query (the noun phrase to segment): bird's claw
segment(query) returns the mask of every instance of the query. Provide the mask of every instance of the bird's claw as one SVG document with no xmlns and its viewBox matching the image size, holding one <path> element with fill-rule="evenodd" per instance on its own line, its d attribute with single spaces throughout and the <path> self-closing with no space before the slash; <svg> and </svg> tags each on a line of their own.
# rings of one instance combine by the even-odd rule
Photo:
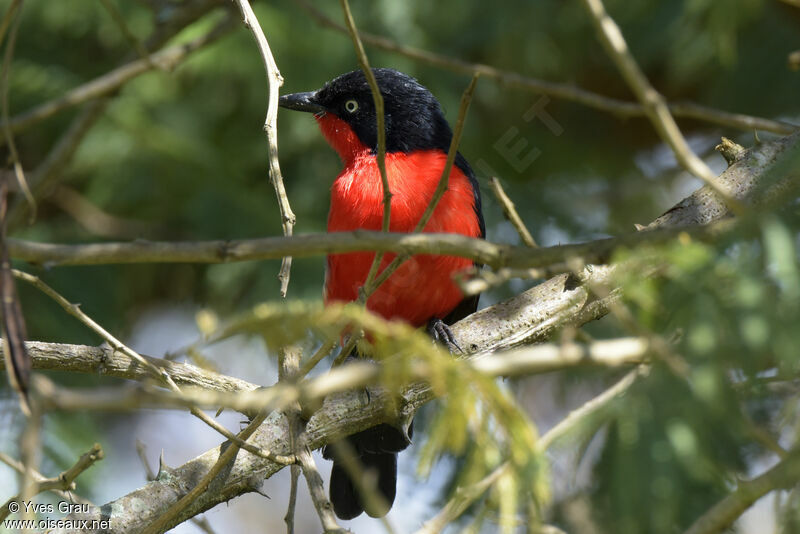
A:
<svg viewBox="0 0 800 534">
<path fill-rule="evenodd" d="M 436 318 L 429 321 L 427 327 L 427 331 L 434 341 L 442 344 L 447 347 L 450 352 L 455 353 L 463 353 L 463 351 L 457 342 L 451 330 L 448 325 L 444 323 L 441 319 Z"/>
</svg>

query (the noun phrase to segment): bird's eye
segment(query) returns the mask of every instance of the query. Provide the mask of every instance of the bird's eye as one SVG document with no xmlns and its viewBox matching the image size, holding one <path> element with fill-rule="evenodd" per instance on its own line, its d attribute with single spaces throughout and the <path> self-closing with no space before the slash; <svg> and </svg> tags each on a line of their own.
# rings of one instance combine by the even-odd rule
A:
<svg viewBox="0 0 800 534">
<path fill-rule="evenodd" d="M 353 112 L 357 111 L 359 106 L 357 101 L 355 99 L 351 99 L 345 102 L 345 107 L 346 111 L 350 113 L 355 113 Z"/>
</svg>

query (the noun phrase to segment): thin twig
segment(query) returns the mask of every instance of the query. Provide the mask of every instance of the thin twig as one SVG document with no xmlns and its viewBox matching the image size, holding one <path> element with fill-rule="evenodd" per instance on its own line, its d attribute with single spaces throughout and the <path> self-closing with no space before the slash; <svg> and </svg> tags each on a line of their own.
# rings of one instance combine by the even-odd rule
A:
<svg viewBox="0 0 800 534">
<path fill-rule="evenodd" d="M 522 220 L 513 203 L 504 190 L 498 179 L 492 176 L 489 180 L 489 184 L 491 188 L 502 208 L 505 216 L 514 227 L 519 235 L 524 244 L 532 248 L 538 247 L 534 239 Z"/>
<path fill-rule="evenodd" d="M 300 465 L 292 465 L 290 468 L 290 489 L 287 510 L 284 519 L 287 529 L 287 534 L 294 534 L 294 524 L 297 496 L 298 483 L 301 470 Z"/>
<path fill-rule="evenodd" d="M 415 227 L 415 232 L 422 232 L 433 214 L 437 205 L 448 188 L 450 173 L 458 153 L 458 149 L 461 139 L 467 115 L 478 79 L 481 74 L 475 73 L 467 87 L 462 94 L 459 110 L 455 127 L 451 139 L 447 155 L 446 162 L 434 193 L 425 211 Z"/>
<path fill-rule="evenodd" d="M 268 104 L 265 122 L 263 128 L 266 133 L 269 147 L 269 175 L 277 196 L 283 232 L 287 237 L 292 235 L 296 218 L 291 208 L 284 185 L 278 158 L 277 120 L 279 96 L 279 90 L 283 83 L 283 79 L 272 54 L 267 40 L 252 8 L 247 0 L 234 0 L 240 10 L 244 24 L 252 33 L 263 61 L 268 83 L 269 91 Z M 281 295 L 285 298 L 288 288 L 292 260 L 291 256 L 284 256 L 282 260 L 281 268 L 278 275 Z"/>
<path fill-rule="evenodd" d="M 391 202 L 392 196 L 385 163 L 386 145 L 386 138 L 384 108 L 384 100 L 360 38 L 347 0 L 340 0 L 340 5 L 343 11 L 347 28 L 354 45 L 358 61 L 367 81 L 371 91 L 375 108 L 377 136 L 377 149 L 376 160 L 381 178 L 383 193 L 382 231 L 388 233 L 390 228 L 391 208 Z M 369 294 L 364 288 L 370 288 L 383 258 L 383 252 L 377 250 L 363 285 L 359 290 L 359 302 L 365 304 Z"/>
<path fill-rule="evenodd" d="M 36 210 L 36 203 L 25 176 L 19 156 L 13 134 L 8 124 L 8 113 L 9 109 L 8 96 L 10 66 L 13 57 L 17 33 L 21 19 L 22 1 L 20 0 L 12 3 L 7 11 L 2 24 L 4 28 L 10 23 L 11 28 L 3 59 L 0 75 L 0 98 L 2 102 L 2 115 L 4 138 L 10 152 L 10 162 L 13 167 L 19 188 L 30 208 L 30 221 L 35 220 Z"/>
<path fill-rule="evenodd" d="M 582 0 L 591 17 L 599 37 L 607 52 L 644 108 L 645 112 L 662 140 L 671 148 L 679 164 L 690 173 L 701 179 L 721 197 L 733 213 L 738 214 L 743 213 L 743 206 L 718 182 L 717 177 L 704 161 L 692 151 L 674 120 L 663 96 L 652 86 L 632 55 L 618 26 L 605 10 L 602 0 Z"/>
<path fill-rule="evenodd" d="M 70 315 L 74 317 L 99 335 L 105 340 L 116 350 L 122 352 L 143 366 L 151 372 L 154 377 L 160 377 L 164 375 L 165 371 L 157 367 L 136 352 L 129 348 L 92 319 L 80 309 L 79 305 L 71 303 L 52 288 L 46 284 L 38 277 L 15 269 L 13 273 L 16 278 L 26 282 L 33 286 L 49 297 L 57 303 Z"/>
<path fill-rule="evenodd" d="M 300 448 L 295 451 L 295 455 L 300 464 L 311 495 L 312 501 L 319 516 L 325 533 L 343 533 L 350 532 L 338 526 L 332 505 L 325 494 L 323 481 L 314 461 L 309 448 L 303 443 L 302 434 Z"/>
<path fill-rule="evenodd" d="M 536 443 L 543 452 L 566 436 L 581 423 L 585 421 L 604 409 L 613 400 L 619 397 L 627 391 L 639 377 L 646 375 L 648 371 L 648 366 L 642 365 L 629 372 L 621 379 L 603 392 L 569 413 L 566 417 L 548 431 Z"/>
<path fill-rule="evenodd" d="M 363 42 L 384 50 L 456 72 L 470 74 L 478 72 L 484 77 L 498 81 L 502 84 L 573 102 L 610 113 L 621 118 L 646 116 L 645 108 L 637 102 L 624 101 L 609 97 L 568 84 L 548 81 L 524 76 L 518 73 L 499 69 L 485 64 L 473 63 L 397 43 L 386 37 L 360 32 L 360 36 Z M 747 131 L 758 130 L 784 135 L 790 134 L 798 130 L 798 126 L 790 123 L 719 110 L 692 103 L 673 103 L 668 106 L 673 115 L 698 120 L 731 128 L 735 128 Z M 331 19 L 306 0 L 294 0 L 322 26 L 344 33 L 348 32 L 346 28 Z"/>
<path fill-rule="evenodd" d="M 437 534 L 459 517 L 479 498 L 501 477 L 511 465 L 507 462 L 502 464 L 481 480 L 468 486 L 457 488 L 453 496 L 436 516 L 425 522 L 421 528 L 415 534 Z"/>
<path fill-rule="evenodd" d="M 782 489 L 787 489 L 797 484 L 800 479 L 800 451 L 796 448 L 774 466 L 761 475 L 753 479 L 739 482 L 735 491 L 724 497 L 701 516 L 686 530 L 683 534 L 716 534 L 724 531 L 729 526 L 759 499 L 770 492 Z"/>
<path fill-rule="evenodd" d="M 42 413 L 41 404 L 37 398 L 30 406 L 31 412 L 27 419 L 19 442 L 21 464 L 22 462 L 24 469 L 21 479 L 19 501 L 24 502 L 30 502 L 36 494 L 37 486 L 34 473 L 37 472 L 41 454 L 41 447 Z M 33 510 L 25 506 L 22 517 L 29 520 L 34 518 L 35 514 Z"/>
<path fill-rule="evenodd" d="M 75 489 L 74 480 L 81 474 L 96 462 L 104 458 L 104 454 L 100 445 L 95 443 L 90 450 L 83 454 L 73 466 L 60 474 L 57 478 L 53 480 L 50 484 L 59 484 L 61 489 L 71 491 Z M 43 485 L 45 490 L 50 489 L 48 483 L 40 484 L 40 490 Z"/>
<path fill-rule="evenodd" d="M 531 280 L 538 279 L 546 279 L 564 273 L 573 271 L 564 263 L 556 263 L 543 268 L 514 269 L 510 268 L 501 268 L 494 271 L 476 268 L 455 277 L 455 281 L 465 296 L 475 295 L 505 283 L 514 278 Z"/>
<path fill-rule="evenodd" d="M 101 2 L 122 34 L 128 41 L 141 59 L 150 63 L 152 68 L 159 68 L 151 59 L 149 53 L 142 43 L 133 33 L 126 22 L 124 17 L 117 7 L 113 0 L 101 0 Z"/>
<path fill-rule="evenodd" d="M 681 236 L 700 242 L 714 240 L 738 228 L 733 219 L 704 225 L 665 228 L 657 227 L 612 238 L 605 238 L 589 242 L 532 249 L 526 246 L 505 245 L 457 234 L 418 233 L 414 234 L 363 231 L 296 235 L 288 238 L 280 237 L 224 241 L 158 242 L 144 240 L 70 245 L 35 242 L 9 238 L 8 245 L 12 258 L 47 266 L 123 264 L 132 263 L 220 263 L 281 258 L 285 255 L 308 257 L 326 254 L 376 250 L 404 255 L 429 254 L 460 256 L 495 268 L 508 267 L 522 269 L 544 267 L 563 262 L 572 257 L 581 257 L 587 263 L 603 263 L 609 260 L 615 250 L 625 247 L 633 248 L 645 244 L 656 245 L 669 242 Z"/>
<path fill-rule="evenodd" d="M 8 369 L 8 378 L 11 388 L 17 393 L 21 410 L 28 417 L 31 413 L 31 408 L 29 394 L 29 386 L 31 367 L 31 361 L 25 345 L 26 335 L 26 325 L 11 268 L 11 263 L 7 243 L 8 182 L 0 177 L 0 310 L 2 310 L 2 333 L 5 339 L 4 352 L 4 360 Z"/>
<path fill-rule="evenodd" d="M 298 378 L 303 378 L 323 359 L 329 355 L 334 349 L 337 344 L 336 340 L 332 339 L 321 345 L 317 351 L 304 363 L 298 374 Z"/>
<path fill-rule="evenodd" d="M 70 492 L 75 489 L 75 482 L 76 478 L 90 467 L 96 462 L 103 459 L 104 455 L 102 449 L 99 444 L 95 443 L 91 449 L 82 455 L 73 466 L 61 473 L 58 477 L 50 478 L 39 478 L 39 473 L 35 473 L 31 492 L 24 500 L 21 495 L 17 495 L 8 500 L 0 509 L 0 521 L 6 518 L 9 514 L 8 504 L 13 501 L 20 502 L 30 502 L 30 497 L 48 491 L 65 491 Z"/>
<path fill-rule="evenodd" d="M 158 367 L 120 341 L 82 311 L 78 305 L 71 303 L 61 295 L 37 277 L 17 270 L 13 270 L 14 276 L 34 286 L 56 302 L 68 313 L 95 332 L 111 345 L 114 350 L 119 351 L 136 361 L 144 367 L 161 383 L 180 396 L 184 393 L 164 368 Z M 190 412 L 213 429 L 249 452 L 269 459 L 278 463 L 289 464 L 294 462 L 293 458 L 273 454 L 269 451 L 263 450 L 241 441 L 232 433 L 204 412 L 195 407 L 190 407 Z"/>
<path fill-rule="evenodd" d="M 279 352 L 278 368 L 279 372 L 279 382 L 294 384 L 296 378 L 299 356 L 297 349 L 293 347 L 282 347 Z M 287 534 L 294 534 L 294 524 L 298 485 L 301 466 L 296 463 L 291 466 L 291 482 L 287 510 L 284 518 L 287 528 Z M 290 450 L 298 459 L 298 438 L 301 422 L 298 416 L 300 408 L 299 403 L 294 403 L 284 411 L 288 421 Z"/>
<path fill-rule="evenodd" d="M 22 0 L 12 0 L 5 12 L 3 16 L 2 20 L 0 20 L 0 46 L 3 43 L 6 33 L 12 22 L 15 18 L 17 11 L 21 7 Z"/>
<path fill-rule="evenodd" d="M 51 185 L 53 185 L 63 173 L 69 162 L 88 133 L 105 111 L 108 101 L 107 97 L 100 97 L 85 106 L 72 121 L 67 129 L 61 136 L 42 162 L 30 174 L 30 183 L 35 197 L 42 198 L 46 196 Z M 13 227 L 20 223 L 24 214 L 23 209 L 26 203 L 16 202 L 9 214 L 9 226 Z"/>
<path fill-rule="evenodd" d="M 136 442 L 136 450 L 142 464 L 146 477 L 146 481 L 151 481 L 156 480 L 157 475 L 151 468 L 146 455 L 146 449 L 145 444 L 137 439 Z"/>
</svg>

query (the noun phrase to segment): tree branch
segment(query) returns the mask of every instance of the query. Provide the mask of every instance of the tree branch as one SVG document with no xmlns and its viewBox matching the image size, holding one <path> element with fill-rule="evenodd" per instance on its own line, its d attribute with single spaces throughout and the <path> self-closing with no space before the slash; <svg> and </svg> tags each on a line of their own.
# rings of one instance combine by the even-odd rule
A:
<svg viewBox="0 0 800 534">
<path fill-rule="evenodd" d="M 328 396 L 370 387 L 380 380 L 382 366 L 372 361 L 361 361 L 334 368 L 323 375 L 294 384 L 279 382 L 273 386 L 252 391 L 224 391 L 189 389 L 176 391 L 148 388 L 94 388 L 88 389 L 62 388 L 39 376 L 34 382 L 44 408 L 77 411 L 91 410 L 102 411 L 130 410 L 145 407 L 191 407 L 204 409 L 227 408 L 246 414 L 254 414 L 264 410 L 284 412 L 300 400 L 305 407 L 317 405 Z M 638 338 L 621 338 L 612 340 L 598 341 L 587 345 L 573 344 L 542 344 L 474 356 L 465 363 L 472 372 L 494 377 L 527 376 L 586 366 L 615 367 L 642 363 L 651 348 L 646 340 Z M 424 389 L 427 401 L 434 397 L 433 391 L 424 383 L 431 375 L 431 364 L 418 362 L 411 365 L 407 373 L 408 382 L 419 382 Z M 470 322 L 465 320 L 466 324 L 458 323 L 464 329 Z"/>
<path fill-rule="evenodd" d="M 108 346 L 95 347 L 91 346 L 36 342 L 27 342 L 26 346 L 33 363 L 33 370 L 50 370 L 86 373 L 145 382 L 153 379 L 153 374 L 129 356 Z M 258 385 L 236 378 L 200 368 L 192 365 L 146 356 L 141 356 L 154 366 L 165 370 L 177 385 L 195 387 L 205 390 L 223 392 L 243 392 L 258 389 Z M 0 370 L 5 371 L 5 364 L 0 360 Z M 5 353 L 4 345 L 0 345 L 0 354 Z"/>
<path fill-rule="evenodd" d="M 499 244 L 454 234 L 400 234 L 363 231 L 240 240 L 193 242 L 159 242 L 143 241 L 70 245 L 39 243 L 22 240 L 8 239 L 8 247 L 13 258 L 51 267 L 57 265 L 88 265 L 134 263 L 218 263 L 238 261 L 277 259 L 288 255 L 299 257 L 358 251 L 389 251 L 404 254 L 437 254 L 462 256 L 493 267 L 531 268 L 548 266 L 578 257 L 586 263 L 604 263 L 617 248 L 662 243 L 684 233 L 696 240 L 712 240 L 731 228 L 731 221 L 719 222 L 730 214 L 713 190 L 707 186 L 698 190 L 644 228 L 648 231 L 584 243 L 532 249 L 528 247 Z M 738 200 L 756 204 L 770 192 L 754 197 L 760 179 L 778 159 L 798 147 L 799 133 L 772 142 L 762 143 L 742 154 L 718 179 Z M 791 176 L 790 180 L 797 181 L 798 176 Z"/>
<path fill-rule="evenodd" d="M 222 263 L 257 260 L 278 259 L 284 256 L 307 257 L 338 253 L 362 251 L 394 252 L 404 256 L 416 254 L 438 254 L 465 257 L 492 267 L 530 268 L 547 266 L 574 257 L 582 258 L 588 263 L 603 263 L 618 248 L 667 242 L 684 233 L 700 241 L 712 240 L 731 228 L 731 224 L 720 223 L 713 225 L 676 228 L 661 228 L 583 243 L 531 249 L 527 247 L 493 243 L 485 240 L 454 234 L 427 233 L 423 234 L 389 233 L 361 230 L 350 232 L 303 234 L 287 237 L 272 237 L 242 240 L 178 242 L 160 242 L 143 240 L 74 245 L 42 243 L 9 238 L 8 245 L 12 258 L 48 267 L 74 265 L 92 265 L 138 263 Z"/>
</svg>

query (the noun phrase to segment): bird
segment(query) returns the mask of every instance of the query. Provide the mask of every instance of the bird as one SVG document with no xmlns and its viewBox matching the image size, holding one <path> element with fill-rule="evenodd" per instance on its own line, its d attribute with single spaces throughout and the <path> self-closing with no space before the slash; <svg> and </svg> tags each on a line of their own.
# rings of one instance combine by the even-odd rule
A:
<svg viewBox="0 0 800 534">
<path fill-rule="evenodd" d="M 373 95 L 363 70 L 354 70 L 326 82 L 319 90 L 282 95 L 278 105 L 288 109 L 312 113 L 324 137 L 342 160 L 343 169 L 333 181 L 327 225 L 328 232 L 345 232 L 359 230 L 381 230 L 383 220 L 383 186 L 377 161 L 378 147 L 376 112 Z M 390 231 L 410 233 L 415 229 L 433 196 L 444 169 L 452 132 L 441 105 L 432 93 L 411 76 L 390 68 L 373 68 L 373 73 L 383 98 L 385 127 L 385 165 L 391 197 Z M 389 320 L 402 320 L 414 327 L 426 327 L 433 337 L 451 347 L 457 344 L 447 326 L 477 311 L 479 295 L 465 297 L 453 279 L 453 275 L 474 267 L 472 260 L 458 257 L 426 254 L 413 256 L 400 266 L 366 301 L 367 309 Z M 364 470 L 377 471 L 377 487 L 389 508 L 372 509 L 361 497 L 355 485 L 329 446 L 323 450 L 323 457 L 333 460 L 329 492 L 334 511 L 340 519 L 352 519 L 364 512 L 373 517 L 385 516 L 396 498 L 397 454 L 410 444 L 413 427 L 405 431 L 388 424 L 382 424 L 347 437 Z M 476 238 L 485 238 L 485 227 L 478 181 L 467 160 L 458 152 L 450 173 L 447 189 L 422 232 L 459 234 Z M 354 252 L 327 255 L 324 290 L 324 303 L 356 301 L 367 276 L 376 252 Z M 380 271 L 394 259 L 395 254 L 384 254 Z"/>
</svg>

